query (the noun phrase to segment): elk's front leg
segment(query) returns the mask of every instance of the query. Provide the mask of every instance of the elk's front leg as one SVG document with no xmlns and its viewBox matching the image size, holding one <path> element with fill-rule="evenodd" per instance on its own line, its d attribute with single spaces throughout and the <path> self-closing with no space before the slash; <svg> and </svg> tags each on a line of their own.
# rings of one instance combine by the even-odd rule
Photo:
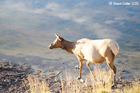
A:
<svg viewBox="0 0 140 93">
<path fill-rule="evenodd" d="M 83 63 L 83 59 L 78 58 L 80 69 L 80 71 L 78 79 L 81 79 L 82 77 L 82 71 Z"/>
</svg>

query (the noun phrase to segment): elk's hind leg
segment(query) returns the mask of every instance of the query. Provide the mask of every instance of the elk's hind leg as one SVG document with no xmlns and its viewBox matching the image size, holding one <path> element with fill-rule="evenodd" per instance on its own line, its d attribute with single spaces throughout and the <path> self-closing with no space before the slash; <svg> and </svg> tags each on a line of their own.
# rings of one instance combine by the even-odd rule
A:
<svg viewBox="0 0 140 93">
<path fill-rule="evenodd" d="M 112 71 L 113 73 L 113 82 L 112 86 L 113 88 L 116 84 L 116 74 L 117 70 L 113 63 L 115 57 L 113 53 L 112 54 L 112 50 L 110 53 L 108 53 L 107 57 L 105 57 L 106 62 L 110 68 L 111 69 L 110 80 L 112 76 Z"/>
<path fill-rule="evenodd" d="M 117 70 L 115 66 L 112 64 L 108 63 L 109 68 L 110 66 L 111 72 L 110 79 L 111 81 L 112 73 L 113 71 L 113 82 L 112 86 L 113 88 L 116 84 L 116 74 Z"/>
<path fill-rule="evenodd" d="M 97 81 L 96 78 L 96 77 L 92 71 L 91 70 L 90 65 L 90 61 L 87 61 L 87 67 L 89 68 L 90 72 L 92 75 L 95 81 Z"/>
</svg>

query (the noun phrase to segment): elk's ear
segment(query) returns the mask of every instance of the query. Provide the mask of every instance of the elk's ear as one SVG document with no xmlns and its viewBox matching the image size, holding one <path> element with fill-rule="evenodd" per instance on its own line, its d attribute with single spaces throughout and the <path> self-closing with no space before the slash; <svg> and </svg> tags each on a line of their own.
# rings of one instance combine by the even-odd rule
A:
<svg viewBox="0 0 140 93">
<path fill-rule="evenodd" d="M 63 38 L 56 34 L 54 35 L 61 41 L 63 41 Z"/>
<path fill-rule="evenodd" d="M 60 36 L 56 34 L 55 35 L 58 39 Z"/>
</svg>

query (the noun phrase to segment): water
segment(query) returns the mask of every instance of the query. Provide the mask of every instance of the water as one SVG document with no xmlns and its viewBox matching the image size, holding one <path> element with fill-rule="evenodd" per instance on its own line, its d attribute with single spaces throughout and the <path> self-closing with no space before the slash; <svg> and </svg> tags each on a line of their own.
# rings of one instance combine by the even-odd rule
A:
<svg viewBox="0 0 140 93">
<path fill-rule="evenodd" d="M 73 0 L 69 1 L 53 0 L 54 1 L 34 0 L 19 0 L 21 1 L 13 0 L 5 0 L 0 2 L 0 33 L 0 60 L 3 61 L 9 60 L 18 63 L 25 63 L 32 66 L 33 68 L 38 69 L 46 70 L 47 69 L 51 71 L 58 71 L 62 70 L 65 71 L 65 69 L 70 70 L 73 75 L 78 76 L 78 71 L 74 69 L 77 64 L 78 66 L 78 61 L 76 57 L 61 50 L 60 49 L 50 50 L 46 47 L 55 39 L 55 32 L 61 36 L 70 41 L 75 41 L 82 38 L 99 39 L 106 38 L 110 38 L 115 40 L 119 43 L 120 47 L 120 51 L 114 62 L 115 66 L 118 68 L 118 72 L 117 76 L 123 76 L 124 78 L 133 77 L 138 77 L 140 73 L 140 64 L 139 60 L 140 52 L 140 44 L 139 40 L 140 34 L 140 20 L 139 16 L 140 14 L 139 5 L 121 5 L 117 6 L 113 5 L 109 5 L 109 1 L 105 0 L 99 1 L 77 1 Z M 83 75 L 89 72 L 87 67 L 85 66 L 86 62 L 84 62 Z M 100 66 L 108 68 L 105 62 Z M 122 68 L 126 70 L 126 72 L 121 72 Z M 91 63 L 91 67 L 95 66 Z M 127 1 L 131 3 L 131 0 Z"/>
</svg>

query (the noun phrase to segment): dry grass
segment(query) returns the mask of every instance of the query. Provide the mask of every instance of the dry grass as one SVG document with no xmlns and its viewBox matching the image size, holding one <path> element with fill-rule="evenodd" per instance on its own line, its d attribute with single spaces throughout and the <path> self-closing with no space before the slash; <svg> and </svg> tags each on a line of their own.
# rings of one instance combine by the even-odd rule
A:
<svg viewBox="0 0 140 93">
<path fill-rule="evenodd" d="M 28 79 L 28 83 L 30 86 L 30 90 L 29 88 L 30 93 L 51 93 L 49 91 L 48 82 L 45 80 L 43 80 L 38 77 L 34 75 L 29 75 L 27 79 Z"/>
<path fill-rule="evenodd" d="M 111 83 L 113 82 L 109 81 L 110 73 L 110 69 L 106 70 L 105 68 L 101 68 L 101 66 L 97 64 L 97 65 L 94 66 L 94 70 L 93 70 L 96 77 L 97 81 L 94 81 L 94 80 L 91 74 L 88 74 L 87 77 L 84 82 L 80 82 L 77 78 L 72 76 L 72 75 L 69 74 L 71 73 L 66 74 L 66 77 L 62 78 L 60 75 L 59 79 L 60 78 L 59 84 L 60 83 L 61 87 L 60 85 L 61 88 L 58 88 L 59 93 L 133 93 L 131 92 L 136 93 L 140 93 L 140 85 L 139 85 L 135 83 L 133 85 L 129 86 L 126 85 L 125 87 L 119 90 L 114 90 L 112 91 L 111 87 Z M 51 93 L 48 85 L 49 85 L 47 81 L 43 80 L 39 80 L 41 79 L 35 76 L 29 75 L 28 78 L 29 83 L 30 87 L 30 92 L 33 93 Z"/>
<path fill-rule="evenodd" d="M 61 80 L 61 85 L 62 89 L 61 93 L 76 93 L 80 92 L 80 87 L 81 87 L 83 86 L 79 83 L 81 82 L 78 82 L 76 78 L 67 73 L 65 78 L 61 78 L 60 76 Z"/>
<path fill-rule="evenodd" d="M 108 79 L 110 75 L 109 76 L 109 71 L 103 68 L 102 69 L 100 65 L 95 65 L 94 68 L 94 73 L 97 79 L 97 81 L 95 82 L 92 75 L 90 74 L 87 75 L 87 80 L 86 78 L 84 82 L 80 82 L 80 81 L 76 79 L 78 78 L 71 76 L 73 75 L 67 74 L 65 78 L 62 79 L 61 77 L 61 79 L 62 93 L 110 93 L 111 91 L 111 82 L 108 81 Z M 82 78 L 81 81 L 83 80 Z"/>
<path fill-rule="evenodd" d="M 132 84 L 134 85 L 129 86 L 125 85 L 127 86 L 123 88 L 123 93 L 140 93 L 140 85 L 136 83 Z"/>
<path fill-rule="evenodd" d="M 110 75 L 110 69 L 101 68 L 101 66 L 99 64 L 95 64 L 93 72 L 95 75 L 97 80 L 96 83 L 93 79 L 92 75 L 90 75 L 90 79 L 91 79 L 93 83 L 92 88 L 93 86 L 93 91 L 96 93 L 111 93 L 111 87 L 112 83 L 113 82 L 109 81 Z"/>
</svg>

